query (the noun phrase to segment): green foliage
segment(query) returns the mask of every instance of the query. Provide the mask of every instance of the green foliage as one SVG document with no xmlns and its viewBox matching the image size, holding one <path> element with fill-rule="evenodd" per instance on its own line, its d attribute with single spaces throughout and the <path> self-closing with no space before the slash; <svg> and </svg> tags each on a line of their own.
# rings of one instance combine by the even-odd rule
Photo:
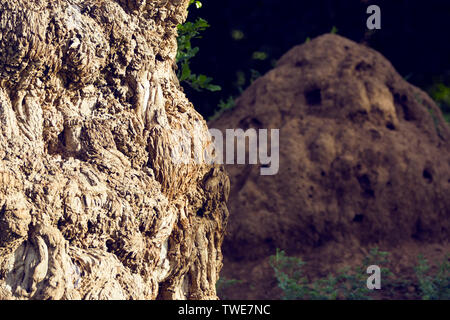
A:
<svg viewBox="0 0 450 320">
<path fill-rule="evenodd" d="M 187 84 L 197 91 L 207 90 L 215 92 L 221 90 L 220 86 L 212 84 L 213 79 L 202 74 L 198 75 L 193 73 L 190 67 L 191 60 L 196 56 L 200 48 L 192 46 L 192 40 L 195 39 L 201 38 L 200 34 L 208 28 L 210 27 L 207 21 L 199 17 L 195 22 L 187 22 L 178 26 L 178 36 L 177 41 L 178 45 L 178 49 L 176 57 L 178 68 L 177 76 L 180 82 L 183 82 Z M 202 6 L 201 2 L 191 0 L 190 4 L 195 4 L 198 9 Z"/>
<path fill-rule="evenodd" d="M 389 257 L 390 253 L 385 251 L 380 251 L 378 247 L 375 247 L 370 250 L 368 255 L 363 259 L 363 263 L 361 263 L 365 266 L 373 265 L 384 266 L 388 264 L 389 262 Z M 383 274 L 385 278 L 393 276 L 393 273 L 387 268 L 381 267 L 381 273 Z"/>
<path fill-rule="evenodd" d="M 432 85 L 430 89 L 428 91 L 430 95 L 441 108 L 444 114 L 444 116 L 447 122 L 450 122 L 450 87 L 441 82 Z"/>
<path fill-rule="evenodd" d="M 367 282 L 367 275 L 363 269 L 359 267 L 354 270 L 349 269 L 351 268 L 346 268 L 339 271 L 336 277 L 336 282 L 338 285 L 338 289 L 340 293 L 340 297 L 344 299 L 351 300 L 369 300 L 370 296 L 369 295 L 371 291 L 367 288 L 366 280 Z"/>
<path fill-rule="evenodd" d="M 305 298 L 309 296 L 310 290 L 307 285 L 308 281 L 305 276 L 304 278 L 302 267 L 306 264 L 299 258 L 286 256 L 285 252 L 277 249 L 275 256 L 270 256 L 270 265 L 274 270 L 276 278 L 278 281 L 278 285 L 283 291 L 283 299 L 288 300 L 292 300 Z"/>
<path fill-rule="evenodd" d="M 278 285 L 283 291 L 283 299 L 292 300 L 332 300 L 336 299 L 357 300 L 365 300 L 372 299 L 375 292 L 367 289 L 366 282 L 369 275 L 366 272 L 366 268 L 371 265 L 377 265 L 381 267 L 382 281 L 382 291 L 383 297 L 393 297 L 398 299 L 398 296 L 416 299 L 420 298 L 426 300 L 450 300 L 450 255 L 437 266 L 438 271 L 433 273 L 428 261 L 419 255 L 418 264 L 414 268 L 416 279 L 395 278 L 392 272 L 386 266 L 389 262 L 389 253 L 381 251 L 377 248 L 373 248 L 363 260 L 362 265 L 353 269 L 347 268 L 339 271 L 336 276 L 330 274 L 328 277 L 312 281 L 305 276 L 302 270 L 306 263 L 299 258 L 286 256 L 285 252 L 277 249 L 276 254 L 270 258 L 270 264 L 274 270 Z M 419 288 L 415 293 L 409 292 L 411 288 Z M 418 285 L 413 285 L 416 280 Z"/>
<path fill-rule="evenodd" d="M 334 25 L 330 31 L 331 34 L 337 34 L 339 30 L 337 30 L 339 29 L 335 26 Z M 312 40 L 310 39 L 312 38 L 308 37 L 306 38 L 304 43 L 308 43 Z"/>
<path fill-rule="evenodd" d="M 303 273 L 302 267 L 306 264 L 299 258 L 286 256 L 285 252 L 277 249 L 276 254 L 270 257 L 270 264 L 274 270 L 276 277 L 278 281 L 278 285 L 283 292 L 282 298 L 285 300 L 333 300 L 339 298 L 340 291 L 344 288 L 341 282 L 354 281 L 354 278 L 349 276 L 345 278 L 343 273 L 338 277 L 330 276 L 326 278 L 317 280 L 312 283 Z M 352 289 L 355 285 L 351 284 Z"/>
<path fill-rule="evenodd" d="M 235 29 L 231 31 L 231 35 L 234 40 L 237 41 L 243 40 L 245 37 L 245 35 L 243 31 L 241 30 Z"/>
<path fill-rule="evenodd" d="M 259 60 L 263 61 L 267 59 L 268 59 L 268 54 L 265 52 L 259 51 L 255 51 L 252 55 L 252 59 L 257 60 Z"/>
<path fill-rule="evenodd" d="M 221 116 L 225 111 L 233 109 L 235 106 L 235 97 L 231 95 L 225 100 L 221 99 L 215 112 L 213 116 L 209 117 L 208 121 L 214 120 Z M 243 71 L 236 72 L 237 80 L 233 83 L 240 95 L 244 92 L 244 88 L 247 84 L 247 80 L 246 75 Z M 261 73 L 254 69 L 250 69 L 250 73 L 249 82 L 250 85 L 260 77 L 261 77 Z"/>
<path fill-rule="evenodd" d="M 450 300 L 450 264 L 448 261 L 450 256 L 445 259 L 438 267 L 438 272 L 433 276 L 430 271 L 431 269 L 427 261 L 421 254 L 418 258 L 418 264 L 415 269 L 415 270 L 419 285 L 419 287 L 423 300 Z"/>
<path fill-rule="evenodd" d="M 332 34 L 337 34 L 338 32 L 338 28 L 335 26 L 333 26 L 330 32 Z"/>
<path fill-rule="evenodd" d="M 195 4 L 196 8 L 199 9 L 202 7 L 202 3 L 201 1 L 191 0 L 190 0 L 189 5 L 190 6 L 193 4 Z"/>
<path fill-rule="evenodd" d="M 230 96 L 226 101 L 222 100 L 220 100 L 217 111 L 216 111 L 214 115 L 209 118 L 208 121 L 211 121 L 216 119 L 220 117 L 225 111 L 233 109 L 235 106 L 235 100 L 233 96 Z"/>
<path fill-rule="evenodd" d="M 349 300 L 366 300 L 371 299 L 370 294 L 374 292 L 367 288 L 367 281 L 368 275 L 366 272 L 366 268 L 371 265 L 375 265 L 380 266 L 382 277 L 382 286 L 387 287 L 393 275 L 389 268 L 383 267 L 389 263 L 388 252 L 381 251 L 376 247 L 370 250 L 368 254 L 363 260 L 361 266 L 357 267 L 353 270 L 349 269 L 345 269 L 340 271 L 337 276 L 338 282 L 340 285 L 341 296 Z"/>
<path fill-rule="evenodd" d="M 445 103 L 449 105 L 450 105 L 450 87 L 447 86 L 442 83 L 435 83 L 430 90 L 431 96 L 432 94 L 433 99 L 439 103 Z"/>
<path fill-rule="evenodd" d="M 375 247 L 364 260 L 363 266 L 353 269 L 347 268 L 339 271 L 336 276 L 330 275 L 328 277 L 312 281 L 305 276 L 302 269 L 306 263 L 299 258 L 286 256 L 285 252 L 277 249 L 276 254 L 270 258 L 270 263 L 275 273 L 279 286 L 283 292 L 283 299 L 290 300 L 301 300 L 305 299 L 312 300 L 333 300 L 337 299 L 356 300 L 370 300 L 372 291 L 368 289 L 366 283 L 368 276 L 365 268 L 371 265 L 384 265 L 388 263 L 387 252 L 380 251 Z M 386 268 L 380 268 L 385 280 L 393 274 Z"/>
<path fill-rule="evenodd" d="M 247 78 L 246 74 L 244 71 L 240 70 L 236 72 L 236 80 L 233 84 L 233 85 L 241 95 L 243 93 L 246 87 L 250 85 L 260 77 L 261 77 L 261 73 L 258 70 L 252 69 L 249 70 L 250 73 L 248 79 Z"/>
<path fill-rule="evenodd" d="M 240 70 L 236 72 L 236 80 L 233 84 L 236 89 L 237 87 L 237 89 L 240 94 L 243 93 L 244 89 L 244 87 L 246 84 L 246 77 L 245 72 L 244 72 Z"/>
</svg>

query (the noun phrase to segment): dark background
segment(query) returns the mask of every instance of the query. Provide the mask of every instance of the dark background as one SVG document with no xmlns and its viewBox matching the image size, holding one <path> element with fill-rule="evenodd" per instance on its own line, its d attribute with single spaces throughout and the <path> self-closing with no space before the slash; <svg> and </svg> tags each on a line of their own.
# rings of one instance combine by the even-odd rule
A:
<svg viewBox="0 0 450 320">
<path fill-rule="evenodd" d="M 193 21 L 200 16 L 210 23 L 211 27 L 203 33 L 203 38 L 193 40 L 193 45 L 200 47 L 200 51 L 191 63 L 191 68 L 194 73 L 207 75 L 214 78 L 214 84 L 222 85 L 222 91 L 213 93 L 207 92 L 199 93 L 184 85 L 186 93 L 198 111 L 208 118 L 216 112 L 220 99 L 225 100 L 229 97 L 238 97 L 241 89 L 247 88 L 251 82 L 251 78 L 269 71 L 280 57 L 294 46 L 304 43 L 307 38 L 312 38 L 331 31 L 333 27 L 337 28 L 337 34 L 367 45 L 377 50 L 390 60 L 399 73 L 409 81 L 425 90 L 429 90 L 436 83 L 450 84 L 450 1 L 439 0 L 417 1 L 395 0 L 375 1 L 353 0 L 310 0 L 306 1 L 254 0 L 225 0 L 221 1 L 203 0 L 203 6 L 200 10 L 192 6 L 188 20 Z M 366 27 L 366 21 L 369 16 L 365 11 L 370 4 L 378 4 L 381 9 L 382 29 L 370 32 Z M 253 59 L 254 52 L 263 52 L 268 56 L 263 60 Z M 233 30 L 235 35 L 243 35 L 242 39 L 233 38 Z"/>
</svg>

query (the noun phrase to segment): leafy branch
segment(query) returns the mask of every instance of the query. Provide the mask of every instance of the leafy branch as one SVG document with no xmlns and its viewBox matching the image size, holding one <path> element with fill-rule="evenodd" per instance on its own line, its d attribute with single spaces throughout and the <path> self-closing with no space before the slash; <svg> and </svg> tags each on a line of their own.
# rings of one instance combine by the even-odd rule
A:
<svg viewBox="0 0 450 320">
<path fill-rule="evenodd" d="M 198 75 L 193 73 L 190 67 L 191 60 L 196 56 L 199 51 L 199 47 L 193 47 L 191 42 L 192 40 L 201 38 L 200 34 L 208 28 L 210 27 L 207 21 L 199 17 L 195 22 L 187 22 L 178 26 L 178 36 L 177 40 L 178 44 L 178 50 L 176 60 L 178 67 L 177 76 L 180 82 L 186 83 L 196 91 L 208 90 L 213 92 L 222 90 L 220 86 L 212 84 L 213 79 L 212 78 L 202 74 Z M 199 1 L 191 0 L 190 5 L 194 4 L 198 8 L 202 8 L 202 3 Z"/>
</svg>

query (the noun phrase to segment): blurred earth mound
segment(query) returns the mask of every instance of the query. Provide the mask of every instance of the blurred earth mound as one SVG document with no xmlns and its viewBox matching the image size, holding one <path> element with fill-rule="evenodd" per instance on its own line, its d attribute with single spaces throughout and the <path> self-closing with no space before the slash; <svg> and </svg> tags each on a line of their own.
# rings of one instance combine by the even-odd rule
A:
<svg viewBox="0 0 450 320">
<path fill-rule="evenodd" d="M 261 176 L 259 166 L 227 165 L 231 181 L 231 191 L 229 203 L 230 217 L 223 250 L 225 257 L 223 276 L 244 281 L 239 286 L 241 290 L 229 290 L 226 298 L 278 298 L 280 293 L 267 259 L 278 247 L 291 255 L 300 256 L 310 264 L 309 271 L 312 276 L 324 276 L 342 266 L 358 264 L 371 247 L 377 246 L 394 254 L 393 271 L 400 272 L 412 263 L 418 252 L 423 252 L 430 257 L 440 257 L 450 252 L 448 242 L 450 231 L 450 130 L 438 107 L 426 93 L 411 85 L 398 74 L 389 61 L 376 51 L 336 35 L 329 34 L 292 49 L 280 59 L 275 69 L 253 83 L 238 100 L 235 108 L 208 125 L 212 128 L 223 130 L 230 128 L 280 129 L 280 170 L 276 176 Z"/>
</svg>

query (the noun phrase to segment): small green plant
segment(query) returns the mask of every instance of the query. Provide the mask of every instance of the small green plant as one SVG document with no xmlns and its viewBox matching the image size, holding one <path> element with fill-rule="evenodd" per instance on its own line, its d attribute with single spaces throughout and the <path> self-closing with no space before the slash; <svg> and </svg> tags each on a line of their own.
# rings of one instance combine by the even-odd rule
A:
<svg viewBox="0 0 450 320">
<path fill-rule="evenodd" d="M 334 25 L 330 31 L 331 34 L 337 34 L 338 32 L 338 28 L 335 26 Z"/>
<path fill-rule="evenodd" d="M 255 51 L 252 55 L 252 59 L 257 60 L 263 61 L 267 59 L 268 58 L 268 54 L 266 52 L 260 51 Z"/>
<path fill-rule="evenodd" d="M 421 294 L 423 300 L 450 300 L 450 264 L 449 262 L 450 256 L 445 259 L 438 267 L 438 272 L 434 275 L 431 274 L 431 268 L 429 265 L 427 260 L 421 255 L 418 258 L 418 264 L 415 269 L 416 274 L 418 281 L 419 287 Z"/>
<path fill-rule="evenodd" d="M 308 279 L 303 275 L 303 271 L 302 269 L 305 264 L 301 258 L 286 256 L 284 251 L 277 249 L 276 254 L 270 257 L 270 265 L 274 270 L 276 279 L 278 280 L 278 286 L 283 292 L 283 299 L 288 300 L 306 299 L 310 294 L 310 290 L 308 286 Z"/>
<path fill-rule="evenodd" d="M 346 268 L 339 271 L 336 277 L 336 283 L 338 287 L 339 295 L 340 298 L 350 300 L 369 300 L 370 298 L 369 294 L 370 292 L 366 285 L 367 276 L 361 266 L 355 269 L 357 270 L 351 270 L 350 268 Z"/>
<path fill-rule="evenodd" d="M 208 121 L 211 121 L 216 119 L 220 117 L 225 111 L 233 109 L 235 106 L 235 100 L 232 95 L 226 100 L 220 100 L 218 107 L 214 115 L 209 118 Z"/>
<path fill-rule="evenodd" d="M 389 269 L 385 267 L 389 262 L 389 253 L 384 251 L 380 251 L 378 247 L 374 247 L 369 252 L 367 256 L 363 260 L 361 266 L 355 268 L 354 270 L 348 269 L 341 270 L 338 274 L 337 278 L 340 285 L 341 296 L 346 299 L 353 300 L 366 300 L 371 299 L 370 295 L 373 291 L 369 290 L 366 285 L 367 277 L 366 268 L 371 265 L 375 265 L 380 266 L 382 276 L 382 284 L 383 288 L 390 286 L 393 274 Z"/>
<path fill-rule="evenodd" d="M 373 265 L 384 266 L 390 263 L 389 258 L 390 253 L 385 251 L 380 251 L 378 247 L 375 247 L 370 250 L 368 255 L 363 259 L 363 265 L 366 266 Z M 386 279 L 393 276 L 393 274 L 389 269 L 385 267 L 381 267 L 381 272 Z"/>
<path fill-rule="evenodd" d="M 377 292 L 385 298 L 389 297 L 398 299 L 399 297 L 411 299 L 438 300 L 450 300 L 450 256 L 446 257 L 437 267 L 437 271 L 433 272 L 428 262 L 423 256 L 419 256 L 417 266 L 414 267 L 415 277 L 400 277 L 396 279 L 391 271 L 384 266 L 390 263 L 388 258 L 389 254 L 374 247 L 363 260 L 361 266 L 354 268 L 347 267 L 328 277 L 312 281 L 303 274 L 303 267 L 307 264 L 299 258 L 286 256 L 285 252 L 277 249 L 276 254 L 270 258 L 270 264 L 274 270 L 278 285 L 283 291 L 283 299 L 294 300 L 306 299 L 313 300 L 333 299 L 362 300 L 372 299 L 376 292 L 368 289 L 366 285 L 367 277 L 366 268 L 371 265 L 377 265 L 381 267 L 382 281 L 382 291 Z M 415 292 L 409 289 L 418 288 Z"/>
<path fill-rule="evenodd" d="M 287 300 L 300 299 L 305 297 L 308 293 L 308 288 L 306 287 L 307 279 L 303 275 L 302 268 L 305 263 L 299 258 L 286 256 L 284 251 L 277 249 L 275 255 L 270 257 L 270 265 L 274 270 L 276 279 L 278 280 L 278 286 L 283 292 L 283 299 Z"/>
<path fill-rule="evenodd" d="M 336 26 L 333 26 L 330 31 L 331 34 L 337 34 L 339 30 L 338 29 Z M 309 43 L 311 41 L 311 37 L 308 37 L 306 38 L 304 43 Z"/>
<path fill-rule="evenodd" d="M 207 90 L 215 92 L 221 90 L 220 86 L 212 84 L 213 79 L 212 78 L 202 74 L 198 75 L 193 73 L 190 66 L 191 60 L 196 56 L 199 51 L 199 47 L 192 47 L 192 40 L 195 39 L 201 38 L 200 34 L 208 28 L 210 27 L 207 21 L 199 17 L 195 22 L 187 22 L 178 26 L 178 36 L 177 41 L 178 45 L 178 49 L 176 57 L 176 61 L 178 66 L 177 76 L 180 82 L 184 82 L 197 91 Z M 202 8 L 202 3 L 199 1 L 190 0 L 190 4 L 194 4 L 198 8 Z"/>
<path fill-rule="evenodd" d="M 303 274 L 303 268 L 306 263 L 299 258 L 286 256 L 285 252 L 277 249 L 276 254 L 270 258 L 270 263 L 275 272 L 275 276 L 278 281 L 278 285 L 283 292 L 283 299 L 292 300 L 301 300 L 305 299 L 314 300 L 332 300 L 336 299 L 359 300 L 367 300 L 373 298 L 369 295 L 373 292 L 368 289 L 366 283 L 368 275 L 365 268 L 371 265 L 378 265 L 382 266 L 388 263 L 388 257 L 389 253 L 381 251 L 377 248 L 373 248 L 363 262 L 362 266 L 354 269 L 348 268 L 339 271 L 336 276 L 330 275 L 328 277 L 311 281 Z M 381 268 L 385 285 L 389 285 L 387 280 L 393 275 L 388 268 Z"/>
<path fill-rule="evenodd" d="M 275 277 L 277 278 L 279 287 L 283 292 L 282 300 L 333 300 L 339 297 L 339 279 L 330 275 L 329 277 L 311 282 L 309 280 L 303 273 L 302 267 L 306 264 L 301 258 L 286 256 L 285 252 L 277 249 L 276 254 L 270 258 L 270 263 L 275 273 Z"/>
<path fill-rule="evenodd" d="M 236 105 L 234 96 L 230 95 L 226 100 L 221 99 L 218 105 L 218 107 L 215 111 L 214 115 L 209 118 L 208 121 L 212 121 L 220 117 L 225 111 L 233 109 Z M 248 83 L 245 72 L 239 70 L 236 74 L 236 81 L 233 83 L 238 92 L 241 94 L 244 92 L 244 88 Z M 261 77 L 261 73 L 257 70 L 253 69 L 250 69 L 250 76 L 248 80 L 250 85 L 259 78 Z"/>
</svg>

